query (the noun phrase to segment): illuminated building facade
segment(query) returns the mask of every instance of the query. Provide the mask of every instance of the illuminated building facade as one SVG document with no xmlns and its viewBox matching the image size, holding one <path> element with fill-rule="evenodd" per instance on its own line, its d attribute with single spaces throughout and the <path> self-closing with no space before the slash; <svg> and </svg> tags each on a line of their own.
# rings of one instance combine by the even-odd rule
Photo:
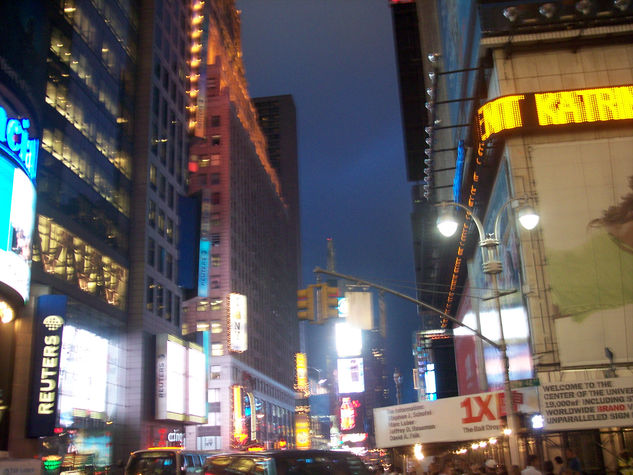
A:
<svg viewBox="0 0 633 475">
<path fill-rule="evenodd" d="M 198 448 L 227 450 L 232 448 L 256 445 L 270 448 L 294 443 L 295 373 L 294 359 L 299 347 L 298 325 L 296 318 L 297 260 L 297 231 L 298 219 L 295 145 L 281 150 L 273 164 L 268 155 L 270 148 L 259 124 L 256 110 L 248 95 L 241 56 L 239 32 L 239 15 L 232 0 L 205 3 L 200 14 L 200 62 L 190 94 L 194 100 L 190 106 L 194 138 L 190 150 L 188 194 L 200 202 L 197 279 L 191 286 L 184 306 L 183 333 L 202 333 L 209 341 L 209 405 L 208 422 L 198 427 L 195 435 Z M 278 119 L 291 125 L 288 132 L 294 142 L 294 107 L 288 98 L 288 112 L 280 111 Z"/>
<path fill-rule="evenodd" d="M 11 77 L 20 85 L 28 84 L 39 120 L 32 122 L 41 139 L 37 169 L 37 200 L 32 251 L 32 274 L 28 306 L 21 312 L 15 329 L 16 347 L 13 388 L 8 446 L 11 457 L 21 458 L 43 457 L 48 465 L 66 463 L 64 454 L 77 453 L 75 458 L 104 471 L 133 450 L 150 445 L 175 431 L 183 441 L 183 420 L 156 422 L 156 334 L 180 335 L 181 292 L 176 280 L 178 208 L 178 196 L 184 194 L 187 141 L 186 84 L 189 2 L 88 2 L 62 0 L 53 2 L 10 2 L 2 5 L 3 48 L 15 56 L 8 61 L 15 66 Z"/>
<path fill-rule="evenodd" d="M 625 230 L 631 225 L 630 203 L 633 168 L 632 96 L 633 8 L 631 2 L 609 1 L 498 2 L 482 1 L 392 1 L 393 9 L 403 6 L 426 14 L 419 21 L 420 54 L 428 111 L 426 115 L 428 192 L 420 196 L 430 229 L 437 213 L 428 205 L 444 200 L 459 201 L 480 218 L 487 233 L 493 231 L 496 218 L 502 271 L 499 275 L 501 316 L 510 359 L 509 375 L 514 384 L 540 383 L 540 391 L 555 392 L 563 388 L 609 388 L 615 394 L 633 385 L 629 375 L 633 360 L 630 350 L 631 300 L 631 242 Z M 619 406 L 595 406 L 593 399 L 583 399 L 580 393 L 558 394 L 540 399 L 544 425 L 537 434 L 529 425 L 519 431 L 520 449 L 550 460 L 568 446 L 581 456 L 584 470 L 606 471 L 616 467 L 615 453 L 631 444 L 632 416 Z M 427 283 L 433 275 L 443 284 L 440 308 L 499 342 L 499 319 L 477 245 L 479 236 L 468 218 L 455 239 L 442 243 L 430 232 L 424 245 L 441 258 L 419 280 Z M 455 355 L 460 395 L 502 388 L 504 375 L 499 352 L 468 333 L 455 329 Z M 504 207 L 508 200 L 526 195 L 541 217 L 538 229 L 527 233 L 514 224 L 514 214 Z M 552 397 L 572 399 L 552 405 Z"/>
</svg>

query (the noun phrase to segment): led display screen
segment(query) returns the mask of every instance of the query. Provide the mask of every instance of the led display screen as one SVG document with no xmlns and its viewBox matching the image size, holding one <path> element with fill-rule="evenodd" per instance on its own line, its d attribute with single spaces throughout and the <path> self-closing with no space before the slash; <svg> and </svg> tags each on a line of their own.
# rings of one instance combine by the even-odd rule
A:
<svg viewBox="0 0 633 475">
<path fill-rule="evenodd" d="M 5 108 L 0 105 L 0 282 L 17 292 L 23 301 L 27 301 L 29 292 L 32 235 L 35 212 L 35 189 L 34 184 L 39 146 L 39 140 L 29 137 L 30 121 L 25 118 L 19 119 L 12 118 Z"/>
<path fill-rule="evenodd" d="M 336 324 L 335 329 L 335 334 L 337 354 L 340 357 L 348 357 L 361 355 L 362 347 L 362 329 L 353 327 L 346 322 L 341 322 Z"/>
<path fill-rule="evenodd" d="M 108 340 L 86 330 L 67 325 L 63 328 L 62 349 L 60 360 L 60 395 L 59 402 L 61 423 L 69 425 L 73 424 L 73 413 L 77 410 L 100 413 L 104 413 L 106 409 L 108 350 Z"/>
<path fill-rule="evenodd" d="M 304 392 L 308 390 L 309 386 L 308 382 L 308 378 L 307 355 L 304 353 L 297 353 L 295 357 L 296 363 L 296 390 Z"/>
<path fill-rule="evenodd" d="M 480 142 L 485 142 L 493 135 L 513 129 L 526 127 L 533 128 L 561 125 L 617 121 L 633 119 L 633 85 L 610 87 L 522 94 L 499 97 L 481 106 L 476 117 Z"/>
<path fill-rule="evenodd" d="M 365 391 L 364 382 L 364 374 L 363 359 L 359 357 L 360 358 L 340 358 L 337 360 L 338 384 L 339 394 L 357 393 Z"/>
</svg>

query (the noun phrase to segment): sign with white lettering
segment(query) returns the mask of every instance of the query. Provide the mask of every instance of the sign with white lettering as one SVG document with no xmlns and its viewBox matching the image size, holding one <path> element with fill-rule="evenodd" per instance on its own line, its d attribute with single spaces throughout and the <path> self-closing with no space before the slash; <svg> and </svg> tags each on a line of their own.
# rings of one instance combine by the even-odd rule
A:
<svg viewBox="0 0 633 475">
<path fill-rule="evenodd" d="M 477 440 L 502 435 L 503 425 L 501 418 L 505 416 L 504 391 L 497 391 L 400 405 L 374 409 L 374 416 L 376 447 L 383 448 L 411 445 L 417 443 L 444 442 L 466 440 Z M 535 387 L 512 390 L 515 411 L 526 413 L 538 412 L 538 399 Z"/>
<path fill-rule="evenodd" d="M 38 298 L 34 325 L 33 358 L 31 382 L 30 410 L 27 431 L 27 437 L 52 436 L 55 427 L 58 398 L 58 388 L 60 361 L 60 354 L 64 321 L 66 317 L 66 309 L 67 297 L 62 295 L 43 295 Z"/>
<path fill-rule="evenodd" d="M 570 430 L 593 429 L 618 426 L 633 426 L 633 378 L 613 378 L 600 380 L 546 383 L 542 383 L 539 392 L 542 415 L 544 416 L 544 430 Z"/>
</svg>

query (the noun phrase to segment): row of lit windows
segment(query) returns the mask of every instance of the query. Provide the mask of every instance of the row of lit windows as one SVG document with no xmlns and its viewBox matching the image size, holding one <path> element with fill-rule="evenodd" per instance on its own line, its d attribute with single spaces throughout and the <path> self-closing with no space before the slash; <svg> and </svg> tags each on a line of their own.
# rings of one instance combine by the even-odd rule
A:
<svg viewBox="0 0 633 475">
<path fill-rule="evenodd" d="M 148 219 L 149 224 L 152 228 L 156 229 L 158 234 L 165 237 L 169 243 L 177 242 L 177 238 L 175 235 L 175 230 L 173 220 L 165 214 L 164 210 L 159 208 L 157 212 L 157 204 L 151 199 L 149 200 Z"/>
<path fill-rule="evenodd" d="M 103 115 L 97 106 L 91 103 L 87 97 L 80 97 L 76 89 L 69 93 L 67 85 L 62 83 L 56 77 L 50 77 L 47 84 L 46 97 L 46 102 L 53 107 L 64 117 L 85 137 L 118 169 L 129 178 L 131 174 L 131 164 L 129 156 L 122 148 L 119 138 L 121 132 L 118 127 Z"/>
<path fill-rule="evenodd" d="M 151 164 L 149 170 L 149 177 L 151 189 L 158 193 L 159 197 L 166 202 L 167 206 L 171 209 L 173 209 L 176 202 L 174 194 L 174 186 L 170 183 L 168 183 L 167 178 L 162 173 L 158 172 L 156 165 Z"/>
<path fill-rule="evenodd" d="M 51 51 L 57 56 L 60 61 L 68 66 L 87 87 L 92 93 L 95 98 L 109 111 L 113 118 L 120 123 L 129 121 L 128 112 L 123 108 L 120 101 L 121 93 L 114 80 L 105 78 L 91 62 L 90 58 L 93 54 L 83 54 L 77 51 L 78 47 L 71 51 L 71 40 L 67 37 L 59 30 L 55 28 L 52 32 L 51 37 Z"/>
<path fill-rule="evenodd" d="M 64 228 L 55 223 L 52 219 L 38 214 L 37 229 L 39 239 L 34 240 L 33 262 L 41 262 L 44 271 L 75 285 L 83 291 L 97 296 L 112 305 L 121 309 L 125 309 L 129 270 L 114 262 L 109 256 L 104 255 Z"/>
<path fill-rule="evenodd" d="M 98 34 L 103 32 L 97 30 L 94 25 L 101 23 L 98 17 L 107 19 L 106 23 L 119 44 L 132 58 L 136 58 L 136 44 L 133 37 L 134 31 L 131 31 L 126 20 L 120 16 L 120 11 L 109 2 L 93 2 L 98 11 L 94 12 L 84 4 L 71 0 L 62 0 L 62 7 L 64 15 L 67 19 L 81 35 L 88 44 L 96 51 L 100 49 L 105 49 L 112 50 L 112 48 L 108 48 L 105 39 L 101 42 Z M 118 72 L 121 66 L 115 70 Z M 115 78 L 119 75 L 115 73 Z"/>
<path fill-rule="evenodd" d="M 146 310 L 178 326 L 180 325 L 180 311 L 181 301 L 180 297 L 168 289 L 164 288 L 161 284 L 149 276 L 147 280 L 146 301 Z"/>
<path fill-rule="evenodd" d="M 130 205 L 128 191 L 119 186 L 117 189 L 114 184 L 106 177 L 100 169 L 96 167 L 87 150 L 82 150 L 80 144 L 71 140 L 63 134 L 61 130 L 56 129 L 52 131 L 48 129 L 44 129 L 42 137 L 42 148 L 58 160 L 65 164 L 69 169 L 87 183 L 101 196 L 109 202 L 125 215 L 129 217 L 129 209 Z"/>
</svg>

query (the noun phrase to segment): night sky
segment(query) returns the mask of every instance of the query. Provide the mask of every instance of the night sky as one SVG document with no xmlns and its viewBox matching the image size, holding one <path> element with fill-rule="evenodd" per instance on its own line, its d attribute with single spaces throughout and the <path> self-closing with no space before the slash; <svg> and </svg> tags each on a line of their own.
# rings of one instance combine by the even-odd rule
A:
<svg viewBox="0 0 633 475">
<path fill-rule="evenodd" d="M 297 108 L 303 287 L 316 281 L 314 267 L 327 268 L 327 237 L 334 240 L 337 272 L 359 277 L 415 297 L 415 280 L 410 219 L 410 185 L 406 178 L 391 12 L 387 0 L 237 0 L 237 6 L 242 12 L 242 47 L 250 95 L 254 97 L 291 94 Z M 419 328 L 415 305 L 392 296 L 387 296 L 388 342 L 386 349 L 388 379 L 393 388 L 393 370 L 397 365 L 403 375 L 403 402 L 413 402 L 416 396 L 412 386 L 412 332 Z"/>
</svg>

